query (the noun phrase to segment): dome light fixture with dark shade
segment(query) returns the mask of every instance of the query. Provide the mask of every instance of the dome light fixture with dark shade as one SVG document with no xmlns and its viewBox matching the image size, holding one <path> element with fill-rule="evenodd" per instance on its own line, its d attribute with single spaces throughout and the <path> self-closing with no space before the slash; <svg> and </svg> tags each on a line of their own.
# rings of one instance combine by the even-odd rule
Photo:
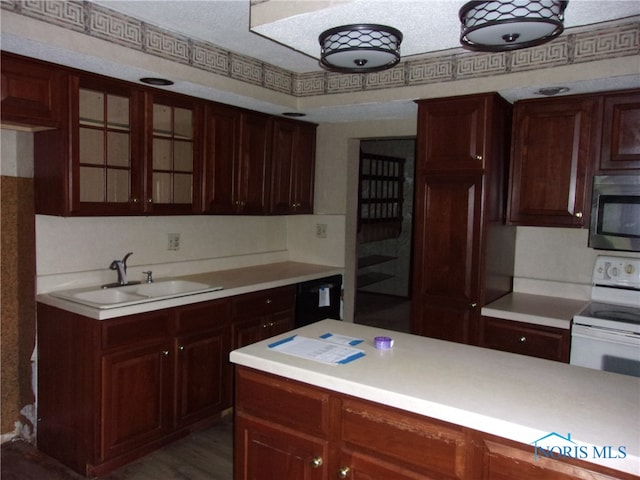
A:
<svg viewBox="0 0 640 480">
<path fill-rule="evenodd" d="M 461 23 L 461 32 L 460 41 L 463 47 L 471 50 L 493 52 L 515 50 L 543 44 L 559 36 L 564 31 L 564 11 L 569 1 L 555 0 L 497 0 L 493 1 L 471 1 L 462 6 L 459 12 L 459 16 Z"/>
<path fill-rule="evenodd" d="M 356 24 L 337 27 L 324 31 L 319 37 L 321 52 L 320 65 L 329 71 L 345 73 L 364 73 L 380 71 L 391 68 L 400 61 L 400 47 L 403 37 L 400 31 L 391 27 L 374 24 Z"/>
</svg>

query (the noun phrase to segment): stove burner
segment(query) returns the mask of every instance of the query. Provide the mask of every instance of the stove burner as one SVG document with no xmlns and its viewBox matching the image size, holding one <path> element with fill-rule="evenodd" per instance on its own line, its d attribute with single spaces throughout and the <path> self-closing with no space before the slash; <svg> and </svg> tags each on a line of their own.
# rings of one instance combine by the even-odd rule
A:
<svg viewBox="0 0 640 480">
<path fill-rule="evenodd" d="M 624 323 L 640 325 L 640 308 L 631 307 L 594 302 L 591 302 L 580 314 L 580 316 L 616 321 Z"/>
</svg>

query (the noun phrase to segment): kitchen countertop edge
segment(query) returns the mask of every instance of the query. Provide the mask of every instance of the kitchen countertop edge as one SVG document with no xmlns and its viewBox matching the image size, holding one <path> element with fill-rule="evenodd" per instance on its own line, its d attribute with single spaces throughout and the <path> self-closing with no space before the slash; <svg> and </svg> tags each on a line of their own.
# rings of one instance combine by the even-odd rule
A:
<svg viewBox="0 0 640 480">
<path fill-rule="evenodd" d="M 98 320 L 104 320 L 129 315 L 154 311 L 218 299 L 300 283 L 339 274 L 344 275 L 344 269 L 340 267 L 294 262 L 280 262 L 273 264 L 267 264 L 248 267 L 159 279 L 155 281 L 172 280 L 179 279 L 206 283 L 223 287 L 223 289 L 119 307 L 103 309 L 95 308 L 82 304 L 56 297 L 48 293 L 37 295 L 38 302 Z"/>
</svg>

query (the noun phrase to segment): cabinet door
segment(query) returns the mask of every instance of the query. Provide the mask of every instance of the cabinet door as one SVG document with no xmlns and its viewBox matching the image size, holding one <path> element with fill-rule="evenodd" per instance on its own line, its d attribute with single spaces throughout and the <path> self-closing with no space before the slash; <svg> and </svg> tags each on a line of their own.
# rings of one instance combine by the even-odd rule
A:
<svg viewBox="0 0 640 480">
<path fill-rule="evenodd" d="M 515 103 L 514 112 L 514 127 L 512 149 L 512 171 L 510 187 L 509 222 L 520 225 L 579 227 L 588 224 L 588 197 L 596 147 L 598 100 L 594 96 Z"/>
<path fill-rule="evenodd" d="M 640 169 L 640 90 L 617 95 L 609 95 L 604 97 L 604 105 L 602 147 L 600 158 L 600 171 L 605 174 L 608 170 L 614 173 L 625 173 L 625 171 Z"/>
<path fill-rule="evenodd" d="M 171 408 L 170 396 L 172 372 L 170 354 L 170 343 L 156 343 L 146 346 L 119 351 L 102 356 L 102 412 L 101 419 L 103 440 L 100 457 L 103 461 L 117 456 L 162 437 L 169 432 Z"/>
<path fill-rule="evenodd" d="M 268 204 L 270 170 L 268 168 L 268 116 L 243 111 L 242 116 L 240 142 L 240 153 L 235 174 L 236 181 L 234 185 L 237 190 L 234 196 L 234 200 L 238 213 L 247 214 L 262 214 L 267 212 Z"/>
<path fill-rule="evenodd" d="M 147 152 L 150 152 L 147 160 L 146 199 L 146 210 L 155 213 L 192 213 L 200 209 L 201 197 L 202 125 L 202 107 L 198 102 L 181 97 L 165 96 L 149 93 L 147 105 L 147 118 L 152 119 L 148 128 Z"/>
<path fill-rule="evenodd" d="M 473 343 L 475 326 L 479 315 L 480 281 L 479 269 L 480 255 L 480 231 L 483 175 L 427 175 L 420 176 L 417 187 L 417 202 L 414 243 L 416 263 L 414 270 L 414 282 L 412 332 L 416 334 L 465 343 Z"/>
<path fill-rule="evenodd" d="M 417 143 L 419 162 L 418 169 L 447 171 L 465 169 L 478 169 L 484 167 L 484 141 L 486 134 L 486 122 L 487 96 L 481 95 L 427 101 L 420 103 L 418 117 L 419 133 Z"/>
<path fill-rule="evenodd" d="M 145 209 L 144 189 L 143 100 L 141 92 L 124 85 L 91 78 L 73 77 L 71 95 L 71 148 L 72 152 L 71 193 L 71 209 L 73 213 L 92 214 L 116 214 L 139 213 Z"/>
<path fill-rule="evenodd" d="M 286 214 L 294 212 L 295 193 L 294 178 L 294 152 L 296 140 L 296 127 L 295 123 L 277 119 L 273 124 L 272 149 L 272 174 L 271 197 L 271 213 L 278 214 Z"/>
<path fill-rule="evenodd" d="M 273 123 L 272 148 L 272 175 L 270 212 L 277 214 L 292 214 L 313 213 L 313 198 L 315 155 L 315 125 L 276 119 Z"/>
<path fill-rule="evenodd" d="M 236 446 L 234 471 L 236 480 L 270 480 L 274 479 L 289 480 L 324 480 L 328 478 L 326 465 L 329 449 L 327 441 L 299 432 L 254 419 L 238 413 L 235 418 Z"/>
<path fill-rule="evenodd" d="M 209 105 L 207 109 L 205 124 L 206 132 L 205 138 L 206 144 L 206 156 L 204 174 L 204 189 L 205 209 L 206 213 L 227 214 L 234 213 L 236 209 L 234 195 L 235 191 L 234 186 L 235 181 L 234 170 L 235 166 L 238 161 L 238 152 L 240 137 L 240 110 L 219 105 Z"/>
<path fill-rule="evenodd" d="M 294 213 L 299 214 L 312 214 L 314 202 L 315 164 L 316 134 L 316 125 L 306 124 L 299 126 L 297 138 L 294 153 L 294 162 L 295 209 Z"/>
<path fill-rule="evenodd" d="M 1 100 L 0 109 L 3 122 L 21 125 L 52 127 L 59 127 L 61 123 L 62 106 L 66 98 L 64 82 L 67 76 L 61 69 L 53 67 L 51 65 L 2 52 L 1 71 Z"/>
<path fill-rule="evenodd" d="M 177 399 L 178 425 L 187 424 L 214 414 L 223 410 L 229 403 L 227 384 L 228 380 L 228 364 L 227 359 L 229 351 L 227 337 L 227 330 L 224 326 L 220 328 L 179 337 L 176 342 L 177 354 Z"/>
</svg>

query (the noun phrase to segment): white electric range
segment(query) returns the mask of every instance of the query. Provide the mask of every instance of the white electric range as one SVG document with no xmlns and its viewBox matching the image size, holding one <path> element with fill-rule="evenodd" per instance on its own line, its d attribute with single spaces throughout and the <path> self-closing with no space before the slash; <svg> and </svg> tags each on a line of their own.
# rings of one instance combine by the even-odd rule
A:
<svg viewBox="0 0 640 480">
<path fill-rule="evenodd" d="M 598 256 L 595 262 L 592 281 L 591 303 L 578 314 L 573 317 L 570 364 L 640 377 L 640 259 L 610 256 Z"/>
</svg>

